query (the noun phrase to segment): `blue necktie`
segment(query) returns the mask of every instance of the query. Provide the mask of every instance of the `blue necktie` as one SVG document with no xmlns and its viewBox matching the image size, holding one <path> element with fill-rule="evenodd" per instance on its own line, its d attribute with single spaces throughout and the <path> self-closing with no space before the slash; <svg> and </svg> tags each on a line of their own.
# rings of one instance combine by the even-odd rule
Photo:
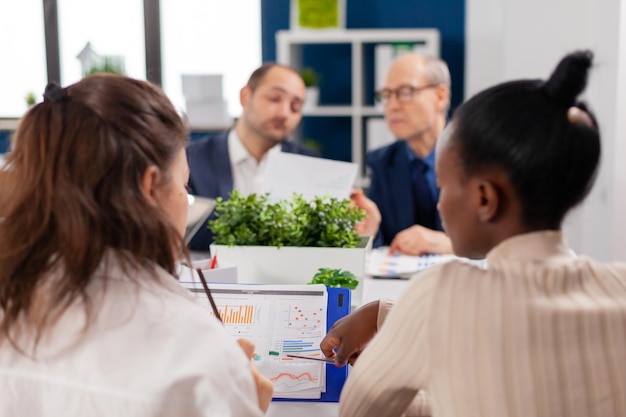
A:
<svg viewBox="0 0 626 417">
<path fill-rule="evenodd" d="M 418 158 L 412 161 L 413 177 L 413 199 L 415 211 L 415 223 L 434 230 L 438 230 L 438 226 L 435 203 L 433 199 L 426 175 L 429 169 L 428 165 Z"/>
</svg>

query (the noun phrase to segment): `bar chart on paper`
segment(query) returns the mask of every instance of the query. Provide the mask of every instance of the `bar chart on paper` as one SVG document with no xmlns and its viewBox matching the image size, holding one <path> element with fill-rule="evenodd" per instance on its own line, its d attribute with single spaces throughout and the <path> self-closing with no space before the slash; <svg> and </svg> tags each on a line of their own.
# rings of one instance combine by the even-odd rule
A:
<svg viewBox="0 0 626 417">
<path fill-rule="evenodd" d="M 294 353 L 315 352 L 319 352 L 319 348 L 315 347 L 313 341 L 297 340 L 282 340 L 282 351 L 285 353 Z"/>
<path fill-rule="evenodd" d="M 232 324 L 247 325 L 254 325 L 254 318 L 255 306 L 250 304 L 244 305 L 227 305 L 217 305 L 218 311 L 224 324 L 228 325 Z M 214 315 L 212 311 L 210 311 L 210 315 Z"/>
</svg>

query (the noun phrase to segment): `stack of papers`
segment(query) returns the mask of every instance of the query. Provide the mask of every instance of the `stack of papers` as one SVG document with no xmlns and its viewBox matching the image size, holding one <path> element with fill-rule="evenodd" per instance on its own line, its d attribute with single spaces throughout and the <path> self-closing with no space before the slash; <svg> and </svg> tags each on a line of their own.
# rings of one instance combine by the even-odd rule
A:
<svg viewBox="0 0 626 417">
<path fill-rule="evenodd" d="M 366 274 L 374 277 L 389 278 L 409 278 L 413 274 L 431 266 L 455 260 L 472 263 L 480 267 L 484 267 L 484 261 L 480 260 L 476 261 L 458 257 L 454 255 L 450 254 L 443 255 L 439 254 L 431 254 L 419 256 L 412 256 L 395 253 L 390 255 L 388 247 L 378 247 L 369 252 L 366 259 Z"/>
<path fill-rule="evenodd" d="M 318 361 L 288 357 L 287 353 L 318 358 L 324 357 L 319 348 L 320 343 L 326 333 L 326 324 L 328 296 L 325 285 L 265 285 L 243 284 L 219 284 L 211 283 L 209 287 L 227 331 L 235 338 L 247 338 L 255 344 L 256 352 L 253 360 L 260 373 L 270 379 L 274 384 L 274 398 L 307 399 L 319 399 L 326 390 L 326 363 Z M 206 295 L 198 291 L 192 291 L 200 303 L 207 306 Z M 190 290 L 197 289 L 195 283 L 181 283 Z M 207 308 L 209 314 L 213 315 L 212 309 Z"/>
</svg>

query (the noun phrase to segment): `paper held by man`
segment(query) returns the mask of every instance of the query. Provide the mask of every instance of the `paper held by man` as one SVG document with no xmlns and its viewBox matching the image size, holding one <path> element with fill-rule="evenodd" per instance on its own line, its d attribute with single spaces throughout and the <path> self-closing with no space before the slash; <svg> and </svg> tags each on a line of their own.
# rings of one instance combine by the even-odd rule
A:
<svg viewBox="0 0 626 417">
<path fill-rule="evenodd" d="M 269 193 L 272 200 L 291 199 L 294 193 L 300 194 L 307 200 L 311 200 L 318 196 L 326 196 L 341 199 L 348 199 L 355 182 L 358 172 L 358 164 L 346 162 L 282 152 L 268 153 L 267 169 L 265 173 L 263 192 Z"/>
</svg>

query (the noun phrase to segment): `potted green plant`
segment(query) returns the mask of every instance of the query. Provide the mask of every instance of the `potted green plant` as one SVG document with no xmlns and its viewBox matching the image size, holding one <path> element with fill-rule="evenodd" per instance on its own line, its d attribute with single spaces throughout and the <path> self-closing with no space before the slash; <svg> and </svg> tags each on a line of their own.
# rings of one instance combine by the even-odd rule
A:
<svg viewBox="0 0 626 417">
<path fill-rule="evenodd" d="M 308 202 L 302 195 L 294 194 L 290 200 L 282 200 L 271 202 L 268 194 L 252 194 L 245 197 L 234 190 L 227 201 L 218 197 L 216 204 L 216 218 L 208 223 L 214 235 L 215 243 L 224 245 L 269 246 L 341 247 L 352 248 L 358 244 L 358 235 L 354 230 L 354 226 L 365 217 L 364 211 L 350 204 L 350 199 L 341 200 L 333 197 L 319 196 Z"/>
<path fill-rule="evenodd" d="M 312 278 L 309 284 L 323 284 L 328 287 L 335 288 L 347 288 L 354 290 L 358 287 L 359 282 L 355 275 L 349 271 L 339 269 L 327 268 L 320 268 L 316 274 Z"/>
<path fill-rule="evenodd" d="M 90 75 L 98 73 L 108 73 L 125 75 L 124 63 L 122 57 L 114 56 L 100 56 L 99 59 L 92 63 L 89 69 L 85 75 Z"/>
<path fill-rule="evenodd" d="M 245 197 L 233 190 L 229 200 L 218 198 L 216 206 L 216 218 L 208 223 L 216 240 L 211 246 L 211 252 L 217 255 L 218 260 L 237 265 L 238 281 L 242 283 L 283 284 L 306 284 L 320 268 L 351 270 L 358 279 L 364 276 L 366 251 L 371 245 L 371 237 L 359 236 L 354 230 L 354 225 L 364 218 L 364 212 L 350 204 L 350 199 L 343 200 L 327 197 L 317 197 L 309 202 L 296 193 L 291 200 L 270 201 L 267 195 L 252 194 Z"/>
<path fill-rule="evenodd" d="M 319 103 L 319 85 L 321 78 L 319 74 L 314 68 L 310 67 L 305 67 L 299 72 L 302 78 L 306 88 L 305 97 L 303 108 L 310 109 L 316 107 Z"/>
<path fill-rule="evenodd" d="M 306 87 L 314 87 L 319 85 L 320 76 L 314 68 L 310 67 L 304 67 L 300 72 L 300 74 Z"/>
<path fill-rule="evenodd" d="M 35 94 L 31 91 L 32 92 L 28 92 L 25 96 L 25 101 L 28 108 L 29 108 L 33 107 L 36 103 L 36 99 Z"/>
</svg>

